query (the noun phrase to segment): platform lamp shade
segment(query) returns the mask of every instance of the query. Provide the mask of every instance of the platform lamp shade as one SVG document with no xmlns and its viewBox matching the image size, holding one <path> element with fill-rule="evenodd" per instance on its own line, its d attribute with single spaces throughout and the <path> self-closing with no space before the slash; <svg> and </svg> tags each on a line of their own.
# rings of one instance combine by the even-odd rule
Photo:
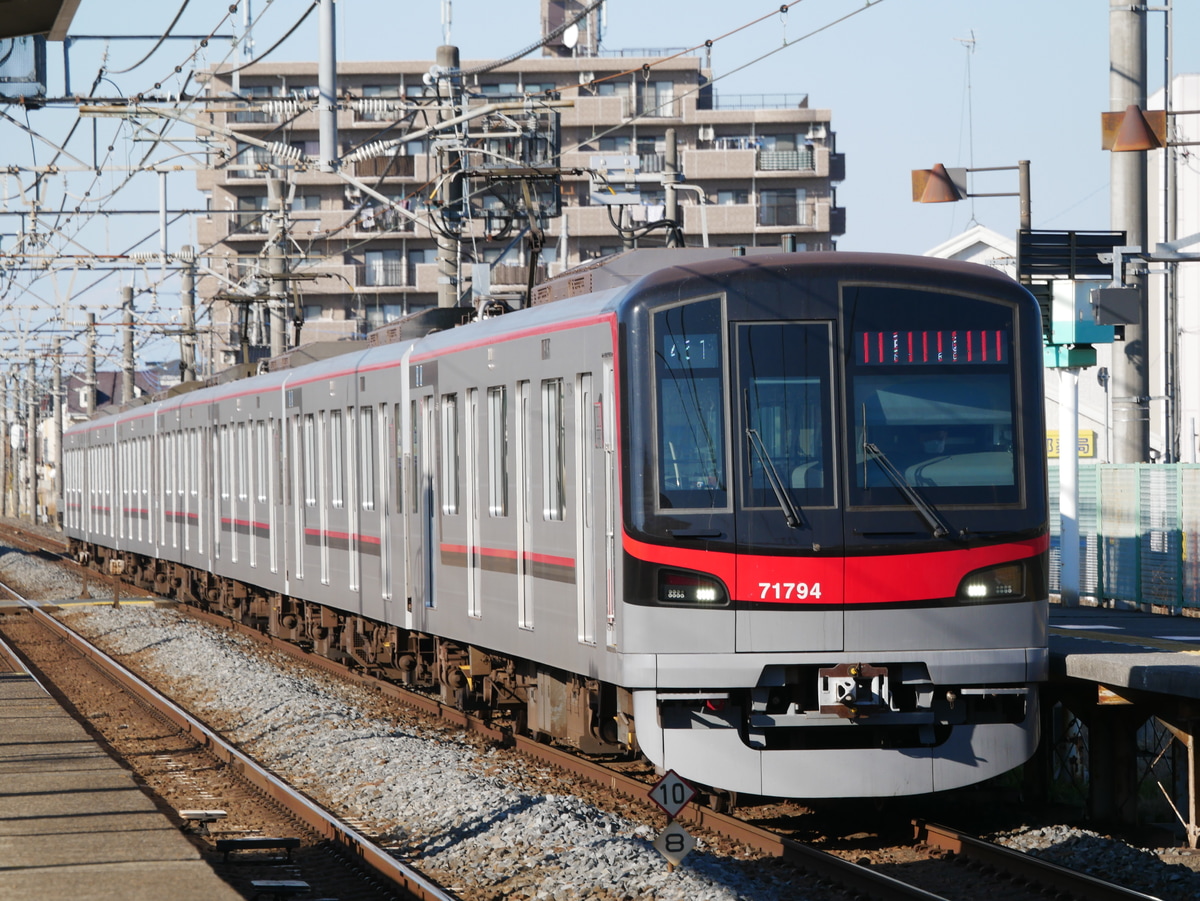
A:
<svg viewBox="0 0 1200 901">
<path fill-rule="evenodd" d="M 1166 146 L 1166 112 L 1161 110 L 1143 111 L 1136 105 L 1130 105 L 1122 112 L 1102 113 L 1102 148 L 1115 152 L 1150 151 Z"/>
<path fill-rule="evenodd" d="M 927 170 L 912 170 L 912 180 L 913 202 L 930 203 L 955 202 L 963 199 L 964 194 L 958 187 L 951 175 L 943 165 L 939 163 Z"/>
</svg>

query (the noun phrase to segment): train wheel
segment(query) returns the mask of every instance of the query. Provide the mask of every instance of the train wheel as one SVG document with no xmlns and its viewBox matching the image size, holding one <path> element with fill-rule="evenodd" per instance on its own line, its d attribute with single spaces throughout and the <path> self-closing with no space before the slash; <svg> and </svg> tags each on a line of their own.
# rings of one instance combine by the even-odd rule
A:
<svg viewBox="0 0 1200 901">
<path fill-rule="evenodd" d="M 725 814 L 731 813 L 737 807 L 737 793 L 733 791 L 729 791 L 714 789 L 709 792 L 707 798 L 708 806 L 715 812 Z"/>
</svg>

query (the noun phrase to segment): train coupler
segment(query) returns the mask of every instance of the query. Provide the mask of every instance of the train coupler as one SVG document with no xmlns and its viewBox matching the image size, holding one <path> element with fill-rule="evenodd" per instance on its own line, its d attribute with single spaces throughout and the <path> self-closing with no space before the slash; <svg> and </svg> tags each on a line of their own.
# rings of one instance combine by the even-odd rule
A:
<svg viewBox="0 0 1200 901">
<path fill-rule="evenodd" d="M 820 713 L 850 719 L 869 714 L 891 711 L 891 696 L 887 667 L 860 664 L 843 664 L 818 670 L 818 696 Z"/>
</svg>

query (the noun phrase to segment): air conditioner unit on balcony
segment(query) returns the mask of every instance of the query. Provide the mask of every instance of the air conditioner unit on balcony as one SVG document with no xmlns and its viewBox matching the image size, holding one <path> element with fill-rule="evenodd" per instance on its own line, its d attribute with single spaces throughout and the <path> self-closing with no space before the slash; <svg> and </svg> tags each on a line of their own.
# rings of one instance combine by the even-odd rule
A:
<svg viewBox="0 0 1200 901">
<path fill-rule="evenodd" d="M 826 136 L 826 126 L 822 123 L 813 123 L 808 127 L 807 137 L 811 140 L 823 140 Z"/>
<path fill-rule="evenodd" d="M 715 134 L 713 126 L 709 125 L 703 125 L 698 128 L 698 141 L 712 142 L 715 138 Z"/>
</svg>

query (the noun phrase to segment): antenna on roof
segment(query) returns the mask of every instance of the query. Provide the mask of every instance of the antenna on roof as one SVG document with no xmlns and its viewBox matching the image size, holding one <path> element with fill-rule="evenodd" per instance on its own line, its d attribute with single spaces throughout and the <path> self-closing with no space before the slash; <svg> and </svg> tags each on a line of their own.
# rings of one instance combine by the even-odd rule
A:
<svg viewBox="0 0 1200 901">
<path fill-rule="evenodd" d="M 974 168 L 973 147 L 973 117 L 971 71 L 971 57 L 974 53 L 976 41 L 972 28 L 969 38 L 954 38 L 962 44 L 967 52 L 966 61 L 966 93 L 968 140 L 968 166 Z M 975 217 L 974 199 L 971 198 L 971 216 L 968 224 L 979 224 Z"/>
</svg>

